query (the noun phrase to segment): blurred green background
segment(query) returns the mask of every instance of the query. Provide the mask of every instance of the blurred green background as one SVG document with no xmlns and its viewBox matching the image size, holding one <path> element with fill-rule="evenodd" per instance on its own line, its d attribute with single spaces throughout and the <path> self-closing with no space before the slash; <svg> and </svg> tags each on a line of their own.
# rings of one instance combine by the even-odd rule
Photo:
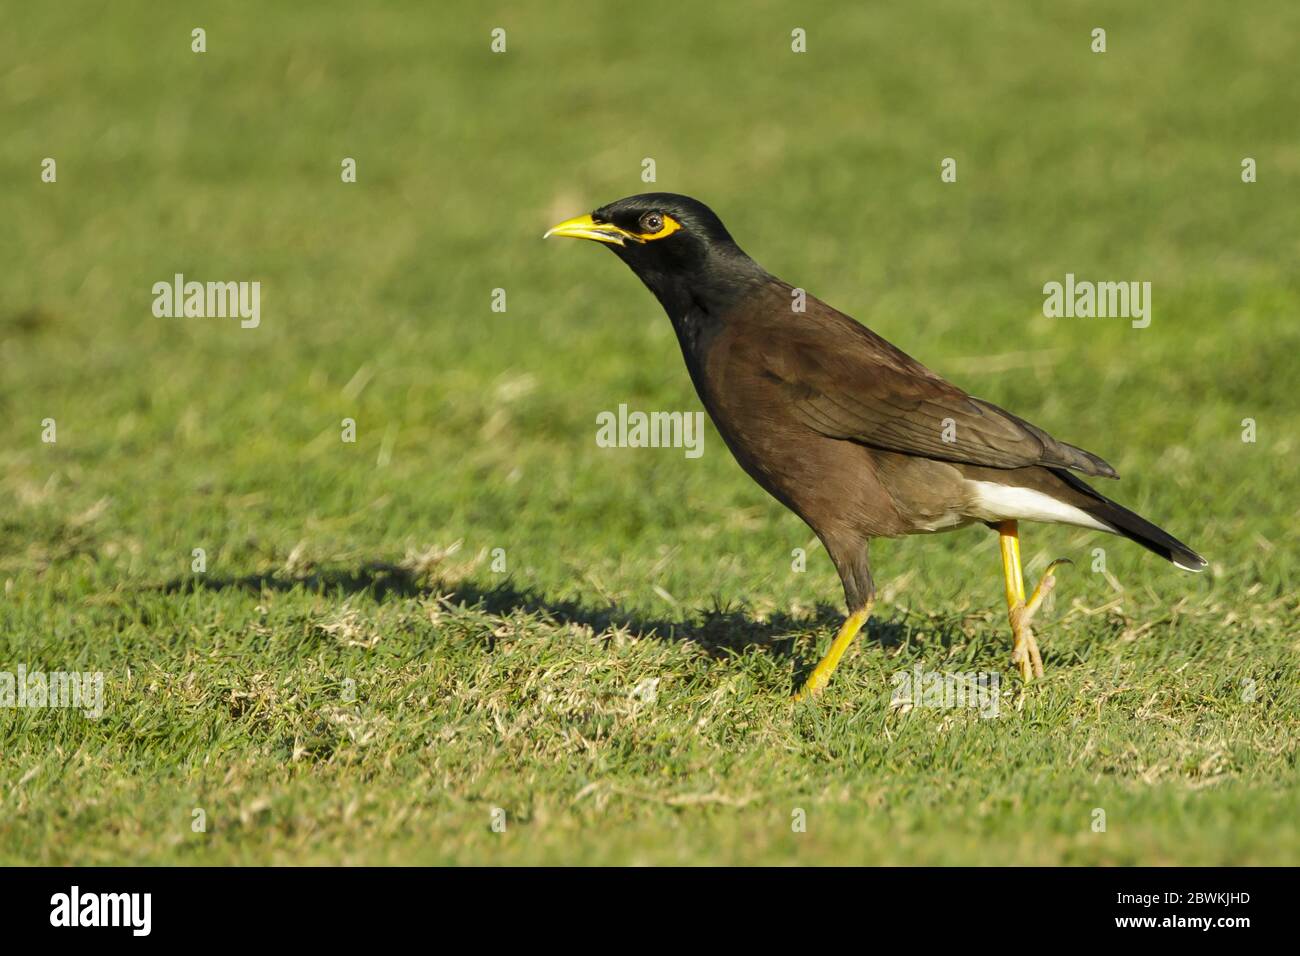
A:
<svg viewBox="0 0 1300 956">
<path fill-rule="evenodd" d="M 110 713 L 94 722 L 64 712 L 0 709 L 0 857 L 10 862 L 1296 862 L 1296 729 L 1297 358 L 1300 8 L 1292 5 L 1030 3 L 994 10 L 953 1 L 901 4 L 404 4 L 24 4 L 8 11 L 0 45 L 0 667 L 104 670 Z M 1110 460 L 1124 477 L 1106 490 L 1206 554 L 1210 572 L 1185 576 L 1129 543 L 1060 527 L 1024 529 L 1031 573 L 1058 555 L 1076 559 L 1040 629 L 1049 678 L 1023 695 L 1012 677 L 994 536 L 977 530 L 875 545 L 878 616 L 817 707 L 790 708 L 791 677 L 835 627 L 842 591 L 810 532 L 745 478 L 710 427 L 703 454 L 595 447 L 595 415 L 615 408 L 698 410 L 669 322 L 630 272 L 600 248 L 539 238 L 555 221 L 647 189 L 689 193 L 715 208 L 744 248 L 771 271 L 854 316 L 962 387 Z M 1009 696 L 1001 719 L 889 708 L 889 673 L 916 665 L 1002 671 Z M 174 276 L 262 282 L 260 328 L 225 319 L 155 319 L 151 286 Z M 1153 322 L 1043 318 L 1041 288 L 1065 277 L 1152 282 Z M 810 813 L 808 833 L 790 833 L 792 807 Z M 791 573 L 791 550 L 810 548 L 807 573 Z M 942 158 L 958 160 L 958 182 L 939 181 Z M 192 548 L 207 550 L 207 573 L 190 574 Z M 1123 822 L 1094 834 L 1094 807 Z M 358 422 L 355 445 L 338 440 L 343 417 Z M 1107 29 L 1107 53 L 1090 52 L 1092 28 Z M 1258 183 L 1241 182 L 1242 158 L 1258 161 Z M 340 182 L 342 158 L 356 158 L 357 183 Z M 505 835 L 488 827 L 495 806 L 512 821 Z M 57 160 L 58 183 L 40 181 L 43 158 Z M 192 28 L 207 30 L 207 53 L 191 52 Z M 57 444 L 41 443 L 43 419 L 57 420 Z M 792 29 L 807 30 L 807 53 L 791 52 Z"/>
</svg>

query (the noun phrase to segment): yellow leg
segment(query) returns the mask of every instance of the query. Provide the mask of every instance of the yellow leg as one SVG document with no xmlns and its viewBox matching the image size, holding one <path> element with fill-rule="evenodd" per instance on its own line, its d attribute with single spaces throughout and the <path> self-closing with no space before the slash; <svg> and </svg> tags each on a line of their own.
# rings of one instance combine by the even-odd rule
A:
<svg viewBox="0 0 1300 956">
<path fill-rule="evenodd" d="M 811 673 L 802 688 L 794 697 L 796 701 L 818 693 L 827 685 L 841 658 L 868 619 L 871 608 L 871 602 L 848 616 L 835 637 L 828 652 Z"/>
<path fill-rule="evenodd" d="M 1018 534 L 1018 521 L 1006 521 L 999 524 L 1000 544 L 1004 571 L 1005 591 L 1008 608 L 1024 603 L 1025 597 Z"/>
<path fill-rule="evenodd" d="M 1049 565 L 1034 591 L 1027 601 L 1024 587 L 1018 535 L 1018 522 L 1004 520 L 998 527 L 1004 572 L 1004 580 L 1009 619 L 1013 633 L 1013 645 L 1012 662 L 1018 666 L 1022 678 L 1026 681 L 1043 676 L 1042 659 L 1030 624 L 1033 617 L 1044 599 L 1055 585 L 1054 571 L 1061 565 L 1071 563 L 1066 559 L 1057 559 Z"/>
</svg>

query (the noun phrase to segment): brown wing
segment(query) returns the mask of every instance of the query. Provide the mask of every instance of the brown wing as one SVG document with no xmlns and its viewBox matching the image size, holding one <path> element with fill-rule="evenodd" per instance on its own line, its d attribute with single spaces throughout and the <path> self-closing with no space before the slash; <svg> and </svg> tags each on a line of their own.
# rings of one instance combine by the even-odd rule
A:
<svg viewBox="0 0 1300 956">
<path fill-rule="evenodd" d="M 1094 476 L 1117 477 L 1112 467 L 1096 455 L 1057 440 L 1035 426 L 994 405 L 966 394 L 852 319 L 809 296 L 806 314 L 782 322 L 770 340 L 776 346 L 763 350 L 764 376 L 786 394 L 786 399 L 804 424 L 822 434 L 884 450 L 934 459 L 1008 469 L 1036 465 L 1069 468 Z"/>
</svg>

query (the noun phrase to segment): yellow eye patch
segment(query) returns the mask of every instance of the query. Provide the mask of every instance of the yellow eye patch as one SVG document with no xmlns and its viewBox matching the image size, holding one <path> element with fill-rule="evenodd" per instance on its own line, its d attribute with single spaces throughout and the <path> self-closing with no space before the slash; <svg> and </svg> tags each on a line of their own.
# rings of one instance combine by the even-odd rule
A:
<svg viewBox="0 0 1300 956">
<path fill-rule="evenodd" d="M 576 217 L 558 224 L 546 232 L 543 239 L 552 235 L 593 240 L 613 245 L 622 246 L 628 240 L 641 244 L 663 238 L 683 228 L 680 223 L 668 215 L 659 213 L 662 223 L 659 229 L 653 232 L 633 232 L 604 220 L 597 222 L 592 214 Z"/>
<path fill-rule="evenodd" d="M 662 227 L 658 231 L 651 233 L 639 233 L 633 234 L 635 238 L 641 241 L 651 241 L 663 238 L 681 229 L 681 224 L 670 216 L 665 214 L 661 216 L 663 221 Z"/>
</svg>

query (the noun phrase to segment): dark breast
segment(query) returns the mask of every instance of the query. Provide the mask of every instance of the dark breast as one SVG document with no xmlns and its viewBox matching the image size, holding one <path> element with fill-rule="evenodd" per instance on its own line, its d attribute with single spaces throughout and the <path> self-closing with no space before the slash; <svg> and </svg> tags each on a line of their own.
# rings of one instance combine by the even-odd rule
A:
<svg viewBox="0 0 1300 956">
<path fill-rule="evenodd" d="M 785 390 L 763 350 L 773 343 L 753 323 L 696 317 L 678 324 L 685 360 L 702 403 L 739 465 L 765 490 L 800 517 L 824 539 L 844 540 L 872 536 L 892 536 L 908 532 L 908 521 L 900 516 L 886 487 L 879 481 L 874 453 L 859 445 L 818 435 L 794 417 Z"/>
</svg>

